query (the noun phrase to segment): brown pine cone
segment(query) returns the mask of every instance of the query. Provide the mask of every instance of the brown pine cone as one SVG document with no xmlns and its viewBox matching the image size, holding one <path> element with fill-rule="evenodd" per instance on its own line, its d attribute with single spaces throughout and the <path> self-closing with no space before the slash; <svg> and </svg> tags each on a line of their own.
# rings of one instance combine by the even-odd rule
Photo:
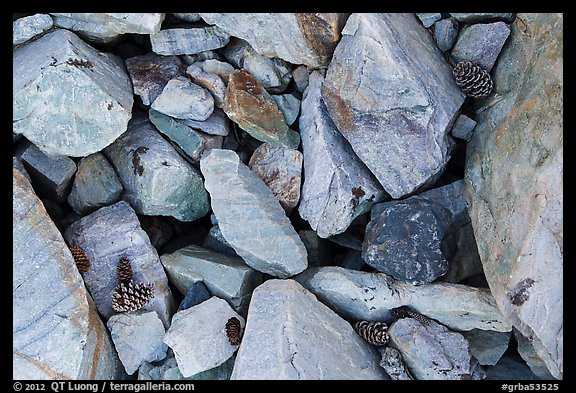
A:
<svg viewBox="0 0 576 393">
<path fill-rule="evenodd" d="M 377 346 L 382 346 L 387 344 L 389 340 L 389 336 L 387 332 L 388 327 L 385 323 L 381 322 L 358 321 L 354 324 L 354 328 L 357 333 L 365 340 L 371 344 Z"/>
<path fill-rule="evenodd" d="M 235 317 L 231 317 L 227 322 L 225 326 L 226 331 L 230 344 L 235 345 L 239 345 L 241 341 L 242 335 L 242 331 L 240 321 Z"/>
<path fill-rule="evenodd" d="M 406 306 L 402 306 L 397 308 L 396 308 L 391 311 L 393 316 L 397 319 L 408 318 L 413 318 L 419 321 L 424 325 L 427 325 L 430 321 L 430 319 L 424 315 L 417 312 Z"/>
<path fill-rule="evenodd" d="M 154 297 L 154 283 L 142 283 L 134 284 L 132 281 L 127 284 L 121 283 L 116 287 L 112 293 L 112 306 L 115 312 L 135 311 L 139 309 L 149 302 L 150 299 Z"/>
<path fill-rule="evenodd" d="M 488 96 L 492 92 L 493 86 L 493 82 L 490 74 L 479 66 L 475 65 L 470 62 L 460 62 L 453 68 L 453 73 L 456 83 L 460 88 L 464 92 L 470 97 L 479 98 Z"/>
<path fill-rule="evenodd" d="M 119 279 L 121 283 L 128 284 L 131 280 L 132 282 L 132 270 L 131 263 L 128 258 L 122 257 L 120 259 L 118 263 L 117 270 L 117 274 Z"/>
<path fill-rule="evenodd" d="M 77 267 L 80 273 L 83 274 L 89 271 L 91 264 L 89 259 L 83 250 L 83 249 L 76 245 L 75 245 L 70 248 L 70 250 L 75 261 Z"/>
</svg>

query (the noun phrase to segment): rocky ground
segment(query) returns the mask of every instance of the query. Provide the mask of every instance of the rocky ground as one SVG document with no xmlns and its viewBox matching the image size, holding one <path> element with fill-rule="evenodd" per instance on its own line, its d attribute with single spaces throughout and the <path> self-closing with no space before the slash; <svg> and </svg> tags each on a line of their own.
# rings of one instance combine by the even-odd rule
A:
<svg viewBox="0 0 576 393">
<path fill-rule="evenodd" d="M 563 379 L 563 18 L 561 14 L 457 13 L 388 14 L 106 14 L 14 14 L 13 57 L 13 378 L 18 379 L 138 379 L 142 380 L 207 379 Z"/>
</svg>

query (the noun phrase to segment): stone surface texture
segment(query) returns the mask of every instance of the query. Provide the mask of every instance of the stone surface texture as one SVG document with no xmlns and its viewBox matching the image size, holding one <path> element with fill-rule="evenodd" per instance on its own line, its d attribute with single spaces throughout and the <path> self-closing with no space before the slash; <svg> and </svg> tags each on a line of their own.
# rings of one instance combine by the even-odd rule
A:
<svg viewBox="0 0 576 393">
<path fill-rule="evenodd" d="M 150 39 L 153 51 L 160 55 L 176 55 L 195 54 L 206 51 L 223 47 L 228 43 L 230 36 L 224 31 L 216 26 L 208 26 L 208 27 L 164 29 L 150 35 Z"/>
<path fill-rule="evenodd" d="M 479 23 L 464 27 L 461 31 L 455 44 L 452 49 L 451 54 L 455 61 L 468 61 L 480 66 L 489 72 L 495 63 L 501 50 L 510 34 L 510 26 L 504 22 L 494 22 L 496 23 L 482 24 Z"/>
<path fill-rule="evenodd" d="M 35 14 L 29 16 L 23 17 L 13 21 L 13 46 L 15 46 L 24 43 L 38 35 L 43 33 L 53 26 L 53 21 L 49 14 Z"/>
<path fill-rule="evenodd" d="M 194 83 L 188 78 L 184 76 L 180 76 L 168 81 L 163 90 L 152 103 L 151 108 L 166 115 L 179 119 L 187 119 L 201 121 L 207 120 L 214 110 L 214 100 L 208 91 L 202 87 Z"/>
<path fill-rule="evenodd" d="M 511 336 L 511 332 L 498 332 L 478 329 L 474 329 L 467 332 L 461 332 L 468 342 L 470 352 L 481 365 L 496 365 L 504 353 L 508 348 Z"/>
</svg>

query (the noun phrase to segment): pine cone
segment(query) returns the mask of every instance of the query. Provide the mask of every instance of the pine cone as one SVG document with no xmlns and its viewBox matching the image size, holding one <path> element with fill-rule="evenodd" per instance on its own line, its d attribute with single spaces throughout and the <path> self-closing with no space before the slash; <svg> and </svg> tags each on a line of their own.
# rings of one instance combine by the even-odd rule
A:
<svg viewBox="0 0 576 393">
<path fill-rule="evenodd" d="M 381 322 L 358 321 L 354 325 L 355 330 L 363 339 L 367 341 L 371 344 L 377 346 L 382 346 L 388 343 L 389 339 L 389 336 L 387 332 L 388 327 L 385 323 Z"/>
<path fill-rule="evenodd" d="M 154 283 L 142 283 L 134 284 L 132 281 L 127 284 L 121 283 L 116 287 L 112 293 L 112 306 L 115 312 L 135 311 L 139 309 L 149 302 L 150 299 L 154 297 Z"/>
<path fill-rule="evenodd" d="M 453 68 L 453 73 L 456 83 L 460 88 L 464 92 L 469 96 L 475 98 L 486 97 L 492 92 L 493 86 L 493 82 L 489 73 L 478 65 L 474 65 L 470 62 L 460 62 Z"/>
<path fill-rule="evenodd" d="M 119 279 L 121 283 L 128 284 L 131 280 L 132 282 L 132 270 L 131 263 L 128 258 L 122 257 L 119 261 L 117 268 L 117 274 Z"/>
<path fill-rule="evenodd" d="M 235 345 L 239 345 L 241 341 L 242 335 L 242 331 L 240 321 L 235 317 L 231 317 L 227 322 L 225 326 L 226 331 L 230 344 Z"/>
<path fill-rule="evenodd" d="M 424 325 L 426 325 L 430 322 L 429 318 L 417 312 L 406 306 L 402 306 L 392 310 L 392 314 L 396 319 L 409 318 L 413 318 L 419 321 Z"/>
<path fill-rule="evenodd" d="M 83 274 L 89 271 L 91 264 L 89 259 L 83 250 L 83 249 L 76 245 L 75 245 L 70 248 L 70 250 L 74 259 L 79 272 Z"/>
</svg>

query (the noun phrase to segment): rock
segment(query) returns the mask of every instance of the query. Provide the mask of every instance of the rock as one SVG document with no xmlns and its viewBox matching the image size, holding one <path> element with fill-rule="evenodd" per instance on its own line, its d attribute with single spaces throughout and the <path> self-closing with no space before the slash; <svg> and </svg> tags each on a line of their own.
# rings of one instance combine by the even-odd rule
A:
<svg viewBox="0 0 576 393">
<path fill-rule="evenodd" d="M 270 93 L 280 93 L 284 91 L 291 79 L 290 65 L 281 59 L 275 57 L 271 58 L 259 54 L 249 46 L 244 48 L 244 53 L 240 65 L 247 71 Z"/>
<path fill-rule="evenodd" d="M 495 63 L 501 50 L 510 34 L 510 26 L 502 21 L 488 24 L 476 24 L 469 26 L 463 28 L 451 52 L 451 56 L 458 62 L 463 61 L 469 61 L 480 66 L 488 71 L 490 71 Z"/>
<path fill-rule="evenodd" d="M 254 291 L 248 314 L 246 329 L 238 352 L 231 379 L 236 380 L 252 379 L 277 380 L 362 379 L 388 379 L 378 364 L 380 356 L 377 350 L 357 335 L 350 324 L 316 299 L 316 297 L 293 280 L 283 280 L 273 279 L 265 282 Z"/>
<path fill-rule="evenodd" d="M 89 271 L 83 275 L 85 285 L 91 295 L 100 314 L 105 318 L 109 318 L 115 313 L 112 308 L 111 295 L 113 290 L 119 283 L 116 270 L 120 258 L 124 257 L 130 260 L 132 269 L 134 282 L 149 282 L 154 284 L 154 298 L 141 309 L 145 311 L 155 311 L 167 328 L 169 321 L 174 309 L 173 299 L 166 275 L 163 269 L 156 251 L 151 244 L 145 232 L 140 228 L 140 224 L 134 211 L 126 202 L 122 201 L 113 205 L 101 208 L 95 212 L 80 219 L 72 224 L 66 229 L 65 238 L 69 245 L 76 245 L 83 249 L 90 261 L 91 265 Z"/>
<path fill-rule="evenodd" d="M 439 21 L 442 17 L 441 13 L 416 13 L 416 15 L 420 20 L 425 28 L 428 28 L 432 26 L 435 22 Z"/>
<path fill-rule="evenodd" d="M 456 19 L 461 22 L 469 23 L 488 22 L 501 20 L 510 23 L 515 19 L 515 13 L 451 13 L 450 15 Z"/>
<path fill-rule="evenodd" d="M 466 339 L 459 333 L 450 331 L 444 326 L 434 321 L 424 324 L 414 318 L 403 318 L 392 324 L 388 331 L 390 338 L 390 345 L 398 349 L 401 353 L 405 363 L 416 379 L 433 380 L 461 380 L 470 379 L 472 374 L 471 363 L 471 357 Z"/>
<path fill-rule="evenodd" d="M 161 93 L 152 103 L 151 108 L 166 115 L 179 119 L 188 119 L 200 121 L 206 120 L 212 113 L 214 109 L 214 100 L 207 90 L 192 82 L 186 77 L 181 76 L 168 81 Z"/>
<path fill-rule="evenodd" d="M 562 378 L 563 368 L 563 128 L 561 117 L 563 110 L 563 54 L 563 14 L 519 14 L 512 26 L 511 38 L 506 45 L 493 72 L 496 98 L 487 100 L 478 111 L 476 129 L 467 147 L 465 174 L 466 192 L 472 224 L 487 281 L 501 311 L 524 336 L 531 337 L 535 351 L 555 378 Z"/>
<path fill-rule="evenodd" d="M 238 156 L 234 151 L 213 149 L 201 159 L 200 167 L 205 179 L 205 186 L 210 194 L 212 209 L 218 220 L 218 224 L 223 236 L 248 265 L 256 270 L 278 277 L 285 278 L 301 272 L 307 267 L 307 254 L 305 248 L 282 208 L 270 189 L 259 177 L 240 161 Z M 249 227 L 254 230 L 248 231 L 244 230 Z"/>
<path fill-rule="evenodd" d="M 309 73 L 305 65 L 300 65 L 292 70 L 292 76 L 294 81 L 296 85 L 297 90 L 302 94 L 303 94 L 307 87 L 309 82 Z"/>
<path fill-rule="evenodd" d="M 160 56 L 153 53 L 149 53 L 144 55 L 128 58 L 125 62 L 131 80 L 134 87 L 134 93 L 140 97 L 144 105 L 149 106 L 161 94 L 167 82 L 184 74 L 184 67 L 180 59 L 176 56 Z"/>
<path fill-rule="evenodd" d="M 130 122 L 128 131 L 119 138 L 110 146 L 104 150 L 104 154 L 114 166 L 119 175 L 125 190 L 123 198 L 130 203 L 137 213 L 148 215 L 165 215 L 174 217 L 181 221 L 193 221 L 206 215 L 210 209 L 207 192 L 204 188 L 200 173 L 183 159 L 166 140 L 161 137 L 150 122 L 142 116 L 137 116 Z"/>
<path fill-rule="evenodd" d="M 322 103 L 320 90 L 323 82 L 322 76 L 314 71 L 310 77 L 309 84 L 303 98 L 299 126 L 301 134 L 304 157 L 304 181 L 299 209 L 300 216 L 309 222 L 313 230 L 317 231 L 318 235 L 324 238 L 344 232 L 355 218 L 369 210 L 372 205 L 382 199 L 385 193 L 369 171 L 358 158 L 331 121 Z"/>
<path fill-rule="evenodd" d="M 436 204 L 419 199 L 408 198 L 387 208 L 377 217 L 371 220 L 367 227 L 362 252 L 362 256 L 366 263 L 381 272 L 387 273 L 398 280 L 417 285 L 431 283 L 448 271 L 448 263 L 441 249 L 441 242 L 449 228 L 451 216 L 448 210 Z"/>
<path fill-rule="evenodd" d="M 550 373 L 546 365 L 543 360 L 539 358 L 534 349 L 529 339 L 523 336 L 518 330 L 514 329 L 514 336 L 517 342 L 517 350 L 520 355 L 527 365 L 536 376 L 541 379 L 546 380 L 554 380 L 554 377 Z"/>
<path fill-rule="evenodd" d="M 119 201 L 123 188 L 121 183 L 113 167 L 101 153 L 95 153 L 81 159 L 79 163 L 70 194 L 68 196 L 68 202 L 74 211 L 81 215 L 85 215 L 91 213 L 101 207 L 110 205 Z"/>
<path fill-rule="evenodd" d="M 98 51 L 86 44 L 73 33 L 58 29 L 18 49 L 13 52 L 13 132 L 24 136 L 47 154 L 82 157 L 99 151 L 111 143 L 126 130 L 128 121 L 131 116 L 133 97 L 130 81 L 118 58 Z"/>
<path fill-rule="evenodd" d="M 458 28 L 457 23 L 454 19 L 444 19 L 438 21 L 434 23 L 434 36 L 436 43 L 438 47 L 442 52 L 446 52 L 450 50 L 453 46 L 455 42 L 459 32 Z"/>
<path fill-rule="evenodd" d="M 383 321 L 389 323 L 392 319 L 389 310 L 405 305 L 420 313 L 441 323 L 454 330 L 465 331 L 476 329 L 491 330 L 505 332 L 511 331 L 511 326 L 500 313 L 488 289 L 471 287 L 457 284 L 443 283 L 415 286 L 397 281 L 382 273 L 370 273 L 333 266 L 310 268 L 294 278 L 344 318 L 356 320 Z"/>
<path fill-rule="evenodd" d="M 199 121 L 187 119 L 178 119 L 177 121 L 190 127 L 199 130 L 208 134 L 215 135 L 226 136 L 229 134 L 231 126 L 229 120 L 221 109 L 215 108 L 213 112 L 207 120 L 203 121 Z"/>
<path fill-rule="evenodd" d="M 222 108 L 226 92 L 226 86 L 220 77 L 214 74 L 204 72 L 197 64 L 193 64 L 187 67 L 186 72 L 194 83 L 208 90 L 213 97 L 215 106 L 219 108 Z"/>
<path fill-rule="evenodd" d="M 300 199 L 300 189 L 303 157 L 302 153 L 297 150 L 280 147 L 275 147 L 265 142 L 255 150 L 250 159 L 248 166 L 255 173 L 266 183 L 287 213 L 290 214 L 291 210 L 297 205 Z"/>
<path fill-rule="evenodd" d="M 123 313 L 111 316 L 107 322 L 107 326 L 111 333 L 112 339 L 119 357 L 127 373 L 131 376 L 137 370 L 143 362 L 152 362 L 161 360 L 165 358 L 167 347 L 163 342 L 165 331 L 163 324 L 155 312 L 147 312 L 139 313 Z"/>
<path fill-rule="evenodd" d="M 158 32 L 165 17 L 165 13 L 51 13 L 56 26 L 76 32 L 83 38 L 91 42 L 102 44 L 110 43 L 124 34 L 152 34 Z"/>
<path fill-rule="evenodd" d="M 228 85 L 223 109 L 230 119 L 238 124 L 241 128 L 260 141 L 267 142 L 275 146 L 282 146 L 294 149 L 298 147 L 300 140 L 299 134 L 288 128 L 284 120 L 284 116 L 268 92 L 245 70 L 236 70 L 231 74 Z"/>
<path fill-rule="evenodd" d="M 181 149 L 185 153 L 185 157 L 193 161 L 198 162 L 203 152 L 212 148 L 221 148 L 223 140 L 222 136 L 215 136 L 206 134 L 195 130 L 186 125 L 181 123 L 170 117 L 153 109 L 149 109 L 149 118 L 159 132 L 165 135 Z"/>
<path fill-rule="evenodd" d="M 228 84 L 230 74 L 236 69 L 230 64 L 222 61 L 214 59 L 206 59 L 208 60 L 200 61 L 194 63 L 199 66 L 204 72 L 213 74 L 219 76 L 226 85 Z"/>
<path fill-rule="evenodd" d="M 232 36 L 245 40 L 259 53 L 270 58 L 277 57 L 285 60 L 293 64 L 303 64 L 313 67 L 320 67 L 328 65 L 334 49 L 340 38 L 340 32 L 349 14 L 325 13 L 272 13 L 199 13 L 203 20 L 210 24 L 215 24 Z"/>
<path fill-rule="evenodd" d="M 32 181 L 24 166 L 19 158 L 15 157 L 13 157 L 13 168 L 17 170 L 19 172 L 30 182 L 32 182 Z"/>
<path fill-rule="evenodd" d="M 312 230 L 300 230 L 298 233 L 306 249 L 308 257 L 308 266 L 326 265 L 332 263 L 332 251 L 327 241 L 317 236 L 316 232 Z"/>
<path fill-rule="evenodd" d="M 453 140 L 446 134 L 466 97 L 455 84 L 451 69 L 443 59 L 430 34 L 412 14 L 353 14 L 348 20 L 329 67 L 322 89 L 323 100 L 337 128 L 350 143 L 356 153 L 392 197 L 398 199 L 433 183 L 442 172 L 449 158 Z"/>
<path fill-rule="evenodd" d="M 300 100 L 292 94 L 285 94 L 281 95 L 272 95 L 272 97 L 276 103 L 283 114 L 287 125 L 292 125 L 295 121 L 299 113 L 300 107 Z"/>
<path fill-rule="evenodd" d="M 138 217 L 142 228 L 147 234 L 152 245 L 158 250 L 162 248 L 170 239 L 174 233 L 174 231 L 171 225 L 160 217 L 156 216 L 146 216 L 142 215 Z"/>
<path fill-rule="evenodd" d="M 500 332 L 476 329 L 466 332 L 461 332 L 468 342 L 471 355 L 482 365 L 495 365 L 506 351 L 508 347 L 511 335 L 511 332 Z"/>
<path fill-rule="evenodd" d="M 472 226 L 469 221 L 469 219 L 466 214 L 468 222 L 453 232 L 446 235 L 443 241 L 442 248 L 445 256 L 449 262 L 449 268 L 445 275 L 440 278 L 441 281 L 456 283 L 476 275 L 484 275 L 481 262 L 476 243 Z"/>
<path fill-rule="evenodd" d="M 195 281 L 192 285 L 181 302 L 177 311 L 181 311 L 197 305 L 207 300 L 211 297 L 205 284 L 201 281 Z"/>
<path fill-rule="evenodd" d="M 202 245 L 204 247 L 218 252 L 219 253 L 235 257 L 239 257 L 234 250 L 226 240 L 223 236 L 218 226 L 216 225 L 211 228 Z"/>
<path fill-rule="evenodd" d="M 220 48 L 226 45 L 231 36 L 217 26 L 207 26 L 209 27 L 181 28 L 165 29 L 150 35 L 150 39 L 152 47 L 152 51 L 161 55 L 173 55 L 196 54 L 201 52 Z"/>
<path fill-rule="evenodd" d="M 382 358 L 380 362 L 380 365 L 393 380 L 412 380 L 414 379 L 410 374 L 403 362 L 401 353 L 396 349 L 392 347 L 387 346 L 382 348 L 379 348 Z"/>
<path fill-rule="evenodd" d="M 245 53 L 245 49 L 251 50 L 252 48 L 249 43 L 241 39 L 232 36 L 228 45 L 222 49 L 222 54 L 231 65 L 236 69 L 242 68 L 243 64 L 243 58 Z"/>
<path fill-rule="evenodd" d="M 35 14 L 29 16 L 23 17 L 13 21 L 13 46 L 25 43 L 27 41 L 39 35 L 53 27 L 53 19 L 47 14 Z"/>
<path fill-rule="evenodd" d="M 85 288 L 72 256 L 62 237 L 34 192 L 28 180 L 17 170 L 13 170 L 13 267 L 12 316 L 13 378 L 20 380 L 59 379 L 120 379 L 123 375 L 123 370 L 106 330 L 95 309 L 93 302 Z"/>
<path fill-rule="evenodd" d="M 225 329 L 225 325 L 229 318 L 236 317 L 244 328 L 244 319 L 239 315 L 223 300 L 214 296 L 200 304 L 174 314 L 171 325 L 164 338 L 164 342 L 173 350 L 180 371 L 184 377 L 189 377 L 200 372 L 208 370 L 220 365 L 230 358 L 238 347 L 230 344 Z"/>
<path fill-rule="evenodd" d="M 201 20 L 201 18 L 199 14 L 195 13 L 173 13 L 171 14 L 182 20 L 189 22 L 195 22 Z"/>
<path fill-rule="evenodd" d="M 209 370 L 204 371 L 194 375 L 188 378 L 190 380 L 229 380 L 231 376 L 235 362 L 236 357 L 234 355 L 227 360 L 227 361 L 216 367 Z M 172 369 L 164 375 L 169 378 L 176 370 Z"/>
<path fill-rule="evenodd" d="M 147 363 L 140 367 L 138 378 L 140 380 L 229 380 L 232 372 L 235 360 L 235 355 L 232 356 L 226 361 L 219 366 L 193 375 L 189 377 L 184 377 L 180 372 L 175 358 L 173 352 L 169 350 L 170 355 L 167 358 L 162 364 L 154 366 Z"/>
<path fill-rule="evenodd" d="M 248 306 L 253 289 L 262 282 L 262 274 L 248 267 L 240 258 L 228 256 L 193 245 L 189 245 L 170 254 L 164 254 L 160 258 L 171 282 L 182 294 L 187 294 L 194 285 L 197 277 L 201 277 L 211 295 L 216 296 L 227 301 L 237 312 L 244 314 Z"/>
<path fill-rule="evenodd" d="M 477 123 L 472 119 L 471 119 L 464 114 L 459 115 L 451 129 L 451 133 L 454 137 L 468 141 L 469 141 L 472 136 L 472 134 Z"/>
<path fill-rule="evenodd" d="M 75 162 L 68 157 L 61 155 L 48 155 L 44 153 L 32 143 L 27 143 L 23 149 L 19 154 L 19 158 L 27 169 L 30 176 L 35 187 L 48 197 L 60 203 L 66 201 L 77 168 Z"/>
<path fill-rule="evenodd" d="M 334 243 L 347 248 L 360 251 L 362 250 L 362 245 L 363 241 L 364 233 L 360 233 L 354 228 L 348 228 L 345 232 L 326 238 Z"/>
<path fill-rule="evenodd" d="M 503 356 L 495 366 L 491 367 L 487 367 L 487 373 L 486 380 L 540 380 L 537 376 L 533 374 L 529 367 L 523 362 L 514 357 L 508 356 Z"/>
<path fill-rule="evenodd" d="M 343 260 L 339 264 L 339 266 L 346 269 L 355 270 L 361 270 L 366 266 L 364 259 L 363 259 L 360 251 L 351 249 L 346 254 Z"/>
</svg>

